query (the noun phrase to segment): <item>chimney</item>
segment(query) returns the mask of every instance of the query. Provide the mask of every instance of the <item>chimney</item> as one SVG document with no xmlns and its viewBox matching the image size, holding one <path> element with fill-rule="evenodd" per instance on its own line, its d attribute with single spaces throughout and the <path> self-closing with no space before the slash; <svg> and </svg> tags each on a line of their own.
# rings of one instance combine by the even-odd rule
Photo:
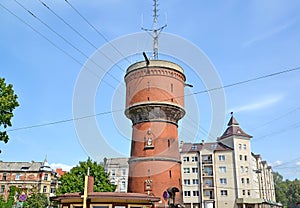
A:
<svg viewBox="0 0 300 208">
<path fill-rule="evenodd" d="M 94 177 L 92 176 L 88 176 L 87 192 L 88 194 L 94 192 Z"/>
</svg>

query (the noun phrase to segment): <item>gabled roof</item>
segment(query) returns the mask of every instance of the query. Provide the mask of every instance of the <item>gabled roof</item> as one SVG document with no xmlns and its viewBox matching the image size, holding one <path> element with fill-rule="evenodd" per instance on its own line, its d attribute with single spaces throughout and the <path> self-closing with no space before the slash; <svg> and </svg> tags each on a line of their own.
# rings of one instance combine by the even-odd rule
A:
<svg viewBox="0 0 300 208">
<path fill-rule="evenodd" d="M 218 138 L 218 142 L 219 141 L 225 138 L 232 136 L 239 136 L 248 138 L 252 138 L 252 136 L 244 132 L 239 125 L 239 124 L 236 119 L 235 119 L 233 115 L 232 115 L 227 125 L 228 125 L 228 127 L 220 138 Z"/>
</svg>

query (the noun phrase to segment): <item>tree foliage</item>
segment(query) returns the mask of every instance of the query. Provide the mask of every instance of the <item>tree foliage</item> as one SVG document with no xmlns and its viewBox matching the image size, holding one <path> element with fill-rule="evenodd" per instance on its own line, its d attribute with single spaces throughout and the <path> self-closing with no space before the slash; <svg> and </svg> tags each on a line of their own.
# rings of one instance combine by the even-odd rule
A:
<svg viewBox="0 0 300 208">
<path fill-rule="evenodd" d="M 24 206 L 22 207 L 35 208 L 44 208 L 48 206 L 48 199 L 46 195 L 44 194 L 38 193 L 34 193 L 24 202 Z"/>
<path fill-rule="evenodd" d="M 282 176 L 278 173 L 276 172 L 274 173 L 273 173 L 275 189 L 276 199 L 276 201 L 281 203 L 284 207 L 293 208 L 297 207 L 295 206 L 297 205 L 295 204 L 300 202 L 300 180 L 298 179 L 292 180 L 294 181 L 286 180 L 284 181 Z"/>
<path fill-rule="evenodd" d="M 6 144 L 10 138 L 5 130 L 8 126 L 12 126 L 11 121 L 11 120 L 13 116 L 13 111 L 19 104 L 17 101 L 18 96 L 14 93 L 13 86 L 10 84 L 7 85 L 4 78 L 0 78 L 0 127 L 2 127 L 2 129 L 0 132 L 0 140 L 5 142 Z"/>
<path fill-rule="evenodd" d="M 57 191 L 56 190 L 57 194 L 72 193 L 79 192 L 83 193 L 84 191 L 84 179 L 88 172 L 88 167 L 89 169 L 90 176 L 94 176 L 94 191 L 97 192 L 111 192 L 115 190 L 116 186 L 110 183 L 109 180 L 108 176 L 104 169 L 103 165 L 99 164 L 98 163 L 94 161 L 94 162 L 89 158 L 84 162 L 81 161 L 76 167 L 72 168 L 69 172 L 65 174 L 60 178 L 61 184 Z"/>
</svg>

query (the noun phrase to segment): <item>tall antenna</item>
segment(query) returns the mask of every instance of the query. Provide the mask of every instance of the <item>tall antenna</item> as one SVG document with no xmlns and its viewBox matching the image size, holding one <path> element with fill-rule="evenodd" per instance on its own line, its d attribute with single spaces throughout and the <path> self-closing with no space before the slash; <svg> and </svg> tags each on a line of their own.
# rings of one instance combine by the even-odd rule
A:
<svg viewBox="0 0 300 208">
<path fill-rule="evenodd" d="M 167 25 L 168 24 L 166 24 L 161 27 L 157 28 L 159 26 L 157 26 L 158 12 L 159 10 L 157 9 L 158 5 L 158 0 L 152 0 L 154 1 L 153 8 L 154 6 L 153 13 L 153 29 L 148 29 L 141 27 L 143 28 L 141 29 L 146 31 L 152 36 L 153 40 L 153 59 L 157 60 L 158 58 L 158 38 L 161 32 Z M 151 32 L 153 33 L 150 33 Z"/>
</svg>

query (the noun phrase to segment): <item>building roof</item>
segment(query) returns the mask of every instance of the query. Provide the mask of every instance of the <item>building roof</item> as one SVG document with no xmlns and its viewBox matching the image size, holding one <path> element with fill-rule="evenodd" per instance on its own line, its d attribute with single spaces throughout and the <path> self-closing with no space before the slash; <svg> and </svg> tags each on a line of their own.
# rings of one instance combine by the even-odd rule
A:
<svg viewBox="0 0 300 208">
<path fill-rule="evenodd" d="M 232 136 L 239 136 L 248 138 L 252 138 L 252 136 L 244 132 L 239 125 L 239 124 L 236 119 L 235 119 L 233 115 L 232 115 L 227 125 L 228 127 L 220 138 L 218 138 L 218 142 L 219 141 L 225 138 Z"/>
<path fill-rule="evenodd" d="M 33 162 L 35 161 L 29 162 L 6 162 L 0 161 L 0 171 L 3 172 L 15 172 L 24 171 L 39 172 L 41 167 L 43 166 L 43 162 Z"/>
<path fill-rule="evenodd" d="M 204 149 L 206 149 L 214 151 L 226 151 L 231 150 L 233 149 L 229 147 L 220 142 L 213 142 L 207 143 L 201 142 L 203 143 L 184 143 L 181 145 L 181 149 L 180 151 L 181 153 L 192 152 L 196 152 L 200 151 Z"/>
<path fill-rule="evenodd" d="M 146 194 L 138 193 L 128 193 L 108 192 L 91 192 L 87 194 L 87 199 L 97 199 L 97 202 L 121 202 L 126 203 L 124 202 L 139 203 L 149 203 L 156 202 L 160 201 L 160 197 L 150 196 Z M 82 193 L 68 193 L 60 195 L 51 198 L 51 200 L 55 201 L 59 201 L 72 200 L 78 199 L 82 200 Z"/>
</svg>

